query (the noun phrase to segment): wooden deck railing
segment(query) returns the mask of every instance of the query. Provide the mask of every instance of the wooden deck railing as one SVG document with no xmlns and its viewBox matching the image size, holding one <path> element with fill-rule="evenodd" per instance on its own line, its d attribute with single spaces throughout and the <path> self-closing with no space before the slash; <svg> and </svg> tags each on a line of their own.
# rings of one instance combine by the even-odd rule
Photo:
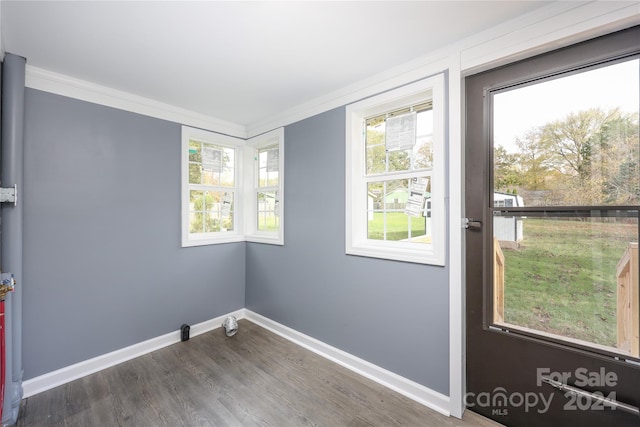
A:
<svg viewBox="0 0 640 427">
<path fill-rule="evenodd" d="M 635 357 L 640 357 L 640 346 L 639 287 L 638 242 L 629 244 L 623 255 L 617 265 L 616 278 L 617 276 L 617 348 Z"/>
</svg>

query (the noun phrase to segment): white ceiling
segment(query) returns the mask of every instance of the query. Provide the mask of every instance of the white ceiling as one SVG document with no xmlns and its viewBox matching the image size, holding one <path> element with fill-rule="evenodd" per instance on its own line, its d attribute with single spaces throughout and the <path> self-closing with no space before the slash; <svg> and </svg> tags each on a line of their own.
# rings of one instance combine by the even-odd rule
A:
<svg viewBox="0 0 640 427">
<path fill-rule="evenodd" d="M 5 1 L 0 2 L 4 51 L 25 57 L 30 65 L 145 97 L 242 125 L 249 125 L 331 93 L 542 6 L 544 1 L 489 1 L 267 2 L 103 1 Z"/>
</svg>

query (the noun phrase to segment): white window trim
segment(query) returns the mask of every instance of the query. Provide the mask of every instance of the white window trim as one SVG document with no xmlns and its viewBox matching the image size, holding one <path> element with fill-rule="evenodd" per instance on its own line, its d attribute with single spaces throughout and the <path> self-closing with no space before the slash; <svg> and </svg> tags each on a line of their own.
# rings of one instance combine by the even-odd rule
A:
<svg viewBox="0 0 640 427">
<path fill-rule="evenodd" d="M 443 73 L 381 94 L 347 106 L 346 111 L 346 254 L 442 266 L 445 265 L 446 246 L 445 187 L 445 110 L 445 81 Z M 432 244 L 372 240 L 367 238 L 367 224 L 363 219 L 367 210 L 367 196 L 365 176 L 365 161 L 363 135 L 365 134 L 364 118 L 428 100 L 433 99 L 433 140 L 434 162 L 432 172 L 431 202 Z"/>
<path fill-rule="evenodd" d="M 247 178 L 245 188 L 245 200 L 246 214 L 245 219 L 246 241 L 279 245 L 284 245 L 284 163 L 284 128 L 279 128 L 258 136 L 248 139 L 246 148 L 247 150 L 245 168 L 247 172 Z M 278 208 L 279 214 L 279 222 L 280 226 L 278 231 L 263 231 L 257 230 L 257 224 L 258 216 L 257 212 L 258 172 L 258 163 L 256 159 L 258 150 L 276 144 L 278 145 L 279 155 L 278 185 L 277 187 L 279 204 Z"/>
<path fill-rule="evenodd" d="M 182 247 L 187 247 L 213 244 L 237 242 L 244 241 L 243 218 L 243 149 L 244 145 L 243 140 L 220 134 L 182 125 L 181 164 L 182 219 Z M 191 139 L 222 146 L 235 148 L 234 171 L 235 176 L 233 220 L 234 230 L 230 231 L 193 234 L 189 232 L 189 159 L 188 155 L 189 143 Z"/>
</svg>

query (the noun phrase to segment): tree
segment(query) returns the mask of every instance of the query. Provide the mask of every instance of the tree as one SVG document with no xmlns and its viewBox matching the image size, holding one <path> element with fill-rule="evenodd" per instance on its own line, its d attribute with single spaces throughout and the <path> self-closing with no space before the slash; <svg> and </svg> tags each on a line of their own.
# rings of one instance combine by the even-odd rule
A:
<svg viewBox="0 0 640 427">
<path fill-rule="evenodd" d="M 569 114 L 564 120 L 560 120 L 544 125 L 541 130 L 542 143 L 549 148 L 554 166 L 562 173 L 566 175 L 576 174 L 581 180 L 589 177 L 590 173 L 589 167 L 593 150 L 593 144 L 604 123 L 611 119 L 618 110 L 606 113 L 599 109 L 591 109 Z"/>
<path fill-rule="evenodd" d="M 603 125 L 597 136 L 599 140 L 603 156 L 601 168 L 606 175 L 604 183 L 605 202 L 613 204 L 640 204 L 640 151 L 638 114 L 624 114 L 620 113 Z"/>
<path fill-rule="evenodd" d="M 618 108 L 606 111 L 595 108 L 570 114 L 562 120 L 557 120 L 537 128 L 532 129 L 515 140 L 519 150 L 515 158 L 518 162 L 517 172 L 521 174 L 522 188 L 529 190 L 549 190 L 554 203 L 570 205 L 627 204 L 639 203 L 640 197 L 640 149 L 638 139 L 638 114 L 622 113 Z M 504 175 L 505 166 L 496 162 L 496 173 L 500 172 Z M 497 151 L 497 160 L 502 155 Z"/>
<path fill-rule="evenodd" d="M 366 140 L 366 155 L 367 173 L 383 173 L 389 171 L 400 171 L 409 170 L 410 166 L 410 156 L 406 150 L 396 151 L 387 151 L 385 144 L 385 132 L 369 128 L 368 126 Z M 387 167 L 387 160 L 388 162 L 388 170 Z"/>
<path fill-rule="evenodd" d="M 522 170 L 522 180 L 527 189 L 536 191 L 539 190 L 547 189 L 550 169 L 549 165 L 550 157 L 549 148 L 546 141 L 542 136 L 541 130 L 537 128 L 528 132 L 522 137 L 516 138 L 516 144 L 520 150 L 519 157 L 520 163 Z"/>
<path fill-rule="evenodd" d="M 494 148 L 494 190 L 508 193 L 513 192 L 513 189 L 523 184 L 518 167 L 519 163 L 517 154 L 511 154 L 502 146 L 499 145 Z"/>
</svg>

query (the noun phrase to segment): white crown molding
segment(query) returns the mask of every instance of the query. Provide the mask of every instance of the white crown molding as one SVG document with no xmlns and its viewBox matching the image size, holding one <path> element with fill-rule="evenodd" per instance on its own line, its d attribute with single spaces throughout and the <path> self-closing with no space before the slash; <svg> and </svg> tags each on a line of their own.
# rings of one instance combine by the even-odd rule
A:
<svg viewBox="0 0 640 427">
<path fill-rule="evenodd" d="M 246 319 L 300 346 L 378 383 L 444 415 L 449 416 L 449 397 L 431 389 L 355 356 L 281 324 L 252 311 L 246 308 L 245 313 Z"/>
<path fill-rule="evenodd" d="M 481 67 L 497 66 L 499 61 L 506 62 L 546 51 L 640 23 L 640 12 L 637 1 L 610 2 L 606 1 L 593 1 L 587 2 L 561 1 L 551 3 L 529 13 L 516 18 L 371 77 L 251 124 L 247 125 L 247 136 L 251 137 L 360 100 L 430 76 L 448 69 L 452 57 L 461 61 L 461 72 L 475 71 Z"/>
<path fill-rule="evenodd" d="M 31 88 L 72 98 L 165 120 L 208 130 L 240 138 L 246 139 L 246 128 L 242 125 L 219 119 L 147 98 L 57 73 L 33 66 L 26 65 L 25 86 Z"/>
<path fill-rule="evenodd" d="M 23 382 L 24 399 L 26 398 L 83 377 L 168 346 L 180 342 L 180 330 L 157 337 L 102 355 L 50 372 Z M 241 309 L 191 326 L 189 335 L 193 337 L 215 329 L 220 328 L 226 317 L 232 315 L 241 320 L 245 317 L 245 310 Z"/>
</svg>

